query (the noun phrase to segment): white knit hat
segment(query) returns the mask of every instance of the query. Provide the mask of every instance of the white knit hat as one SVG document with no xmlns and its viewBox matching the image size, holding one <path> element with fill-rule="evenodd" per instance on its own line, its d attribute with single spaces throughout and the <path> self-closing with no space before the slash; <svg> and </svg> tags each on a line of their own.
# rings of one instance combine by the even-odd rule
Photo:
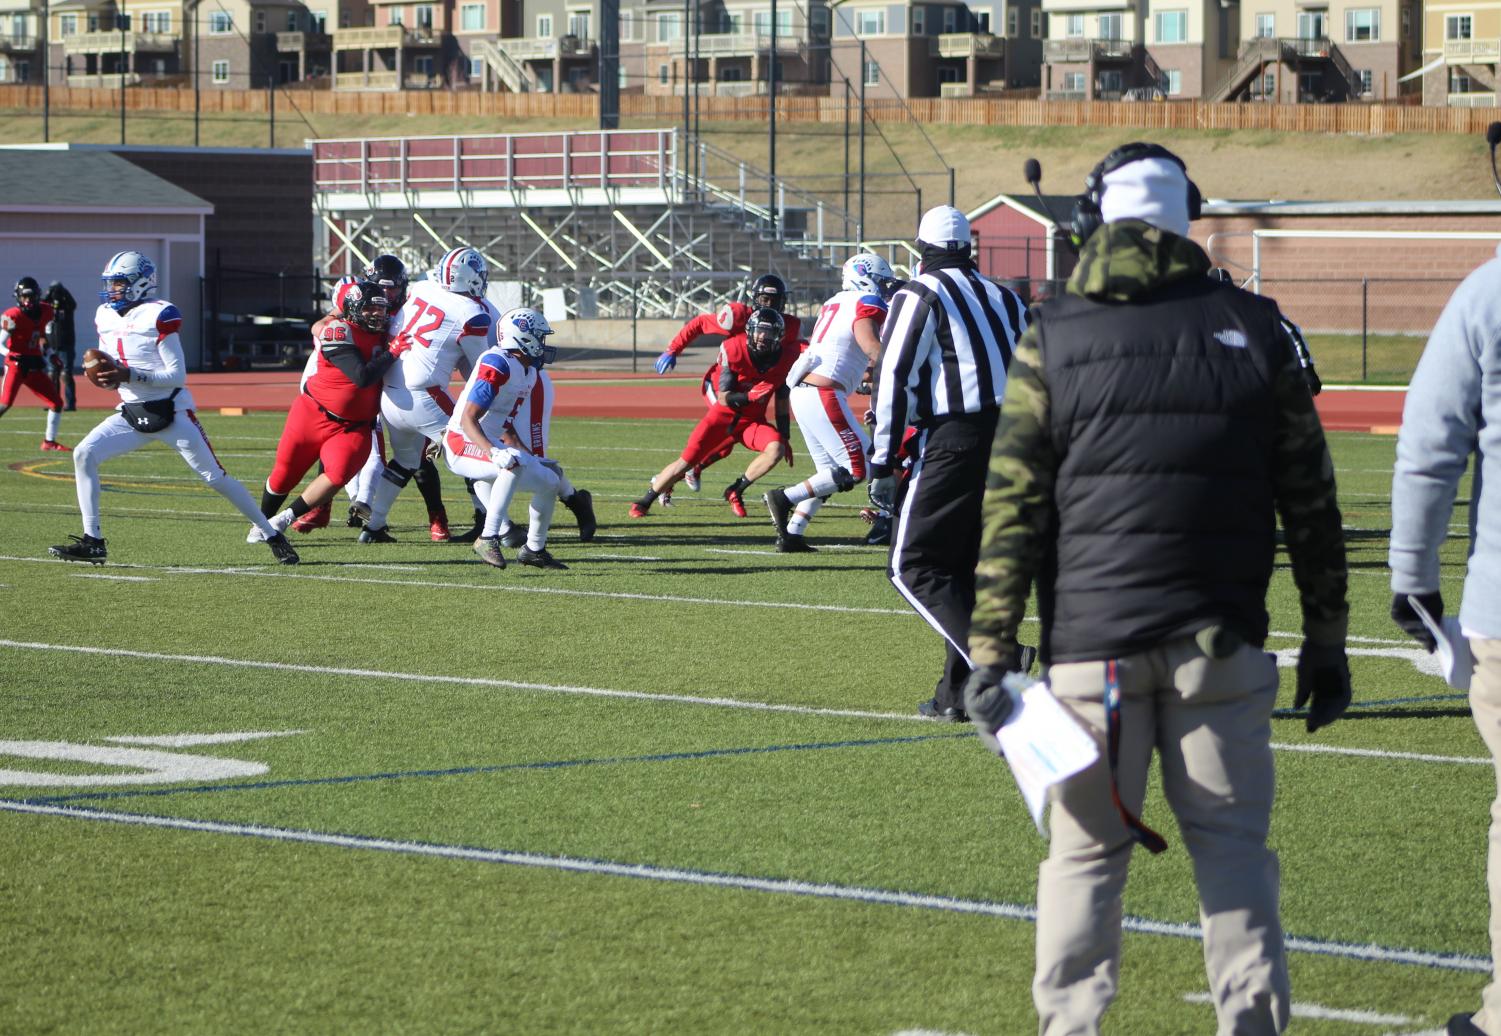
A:
<svg viewBox="0 0 1501 1036">
<path fill-rule="evenodd" d="M 924 243 L 940 247 L 967 246 L 971 245 L 971 228 L 968 220 L 960 210 L 947 204 L 930 209 L 922 216 L 918 230 L 917 239 Z"/>
<path fill-rule="evenodd" d="M 1186 237 L 1189 232 L 1189 183 L 1185 171 L 1175 162 L 1167 158 L 1153 157 L 1130 162 L 1106 174 L 1100 205 L 1102 219 L 1107 223 L 1127 219 L 1141 220 L 1172 233 Z"/>
</svg>

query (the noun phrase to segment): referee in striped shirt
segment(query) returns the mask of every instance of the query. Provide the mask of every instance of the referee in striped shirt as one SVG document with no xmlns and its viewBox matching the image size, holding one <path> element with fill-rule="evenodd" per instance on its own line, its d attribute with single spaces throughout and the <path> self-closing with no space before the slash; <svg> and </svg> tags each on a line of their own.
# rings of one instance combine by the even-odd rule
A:
<svg viewBox="0 0 1501 1036">
<path fill-rule="evenodd" d="M 921 715 L 952 722 L 965 720 L 962 688 L 972 668 L 966 651 L 970 617 L 975 601 L 975 573 L 981 536 L 981 510 L 990 453 L 1013 347 L 1026 325 L 1025 305 L 1016 294 L 979 276 L 972 258 L 970 226 L 964 214 L 949 205 L 925 212 L 919 225 L 920 272 L 893 297 L 884 322 L 871 460 L 870 500 L 896 516 L 887 576 L 912 607 L 945 638 L 948 657 L 932 698 L 917 707 Z M 918 432 L 907 447 L 913 464 L 900 502 L 894 468 L 909 425 Z"/>
</svg>

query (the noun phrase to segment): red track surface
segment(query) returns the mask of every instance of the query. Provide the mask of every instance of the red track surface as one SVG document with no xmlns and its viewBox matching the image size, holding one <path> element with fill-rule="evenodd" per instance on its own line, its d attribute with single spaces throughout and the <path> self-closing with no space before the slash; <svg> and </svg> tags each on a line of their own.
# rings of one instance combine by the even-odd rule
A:
<svg viewBox="0 0 1501 1036">
<path fill-rule="evenodd" d="M 567 417 L 621 418 L 699 418 L 705 409 L 697 381 L 659 379 L 655 375 L 605 372 L 559 372 L 553 375 L 558 385 L 555 415 Z M 297 392 L 300 372 L 250 372 L 246 373 L 191 375 L 188 382 L 199 410 L 210 414 L 222 407 L 240 407 L 255 411 L 286 411 Z M 1393 431 L 1400 423 L 1405 391 L 1365 391 L 1328 388 L 1316 399 L 1326 429 L 1345 431 Z M 111 408 L 119 401 L 115 393 L 98 389 L 81 377 L 77 379 L 80 408 Z"/>
</svg>

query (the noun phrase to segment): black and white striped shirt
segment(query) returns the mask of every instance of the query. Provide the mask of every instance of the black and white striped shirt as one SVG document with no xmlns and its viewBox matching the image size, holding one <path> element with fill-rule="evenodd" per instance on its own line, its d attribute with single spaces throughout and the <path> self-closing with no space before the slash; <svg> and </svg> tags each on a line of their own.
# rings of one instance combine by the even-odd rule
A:
<svg viewBox="0 0 1501 1036">
<path fill-rule="evenodd" d="M 1000 406 L 1014 345 L 1026 326 L 1026 309 L 1018 295 L 989 281 L 966 265 L 917 275 L 892 298 L 882 332 L 882 351 L 875 405 L 876 421 L 871 465 L 882 468 L 890 466 L 908 425 L 921 425 L 947 415 L 979 413 Z"/>
</svg>

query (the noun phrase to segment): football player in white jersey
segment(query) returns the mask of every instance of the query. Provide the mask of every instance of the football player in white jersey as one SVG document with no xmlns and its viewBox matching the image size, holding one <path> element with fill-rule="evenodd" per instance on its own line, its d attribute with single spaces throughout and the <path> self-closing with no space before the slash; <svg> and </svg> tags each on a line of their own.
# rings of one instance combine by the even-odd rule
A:
<svg viewBox="0 0 1501 1036">
<path fill-rule="evenodd" d="M 847 260 L 842 268 L 842 290 L 822 306 L 808 347 L 788 375 L 791 407 L 817 471 L 806 481 L 772 490 L 763 496 L 777 534 L 777 551 L 791 553 L 812 551 L 803 535 L 812 516 L 833 493 L 846 491 L 865 482 L 869 441 L 863 427 L 851 412 L 845 397 L 861 383 L 863 373 L 880 354 L 880 327 L 887 312 L 887 302 L 896 278 L 887 261 L 870 253 L 859 253 Z"/>
<path fill-rule="evenodd" d="M 221 466 L 195 414 L 192 395 L 186 387 L 186 366 L 178 332 L 182 322 L 181 312 L 169 302 L 148 298 L 157 285 L 154 264 L 139 252 L 125 251 L 110 258 L 101 275 L 103 287 L 95 320 L 100 348 L 114 360 L 114 368 L 100 377 L 103 383 L 118 390 L 122 404 L 86 436 L 73 451 L 77 492 L 85 536 L 48 550 L 56 558 L 103 564 L 107 556 L 100 523 L 100 464 L 157 440 L 172 446 L 207 484 L 231 502 L 261 531 L 278 563 L 298 564 L 299 556 L 283 536 L 268 523 L 248 491 Z"/>
<path fill-rule="evenodd" d="M 418 471 L 428 439 L 441 440 L 455 405 L 447 390 L 456 366 L 466 377 L 488 345 L 493 321 L 483 302 L 487 280 L 486 261 L 476 250 L 466 247 L 449 250 L 434 271 L 435 279 L 410 284 L 399 318 L 400 333 L 414 344 L 387 376 L 381 404 L 381 419 L 389 452 L 382 478 L 376 481 L 370 501 L 371 514 L 359 538 L 361 543 L 394 542 L 386 527 L 389 511 L 399 493 Z"/>
<path fill-rule="evenodd" d="M 501 520 L 517 490 L 532 493 L 526 542 L 516 557 L 522 564 L 543 569 L 566 569 L 546 550 L 546 538 L 562 482 L 557 472 L 537 459 L 516 432 L 513 421 L 524 400 L 536 386 L 536 361 L 547 359 L 553 350 L 544 341 L 553 331 L 541 313 L 525 308 L 507 311 L 498 322 L 496 347 L 485 350 L 471 373 L 450 418 L 442 441 L 449 469 L 474 484 L 474 493 L 487 501 L 484 527 L 472 547 L 484 562 L 498 568 L 507 567 L 499 535 Z"/>
</svg>

